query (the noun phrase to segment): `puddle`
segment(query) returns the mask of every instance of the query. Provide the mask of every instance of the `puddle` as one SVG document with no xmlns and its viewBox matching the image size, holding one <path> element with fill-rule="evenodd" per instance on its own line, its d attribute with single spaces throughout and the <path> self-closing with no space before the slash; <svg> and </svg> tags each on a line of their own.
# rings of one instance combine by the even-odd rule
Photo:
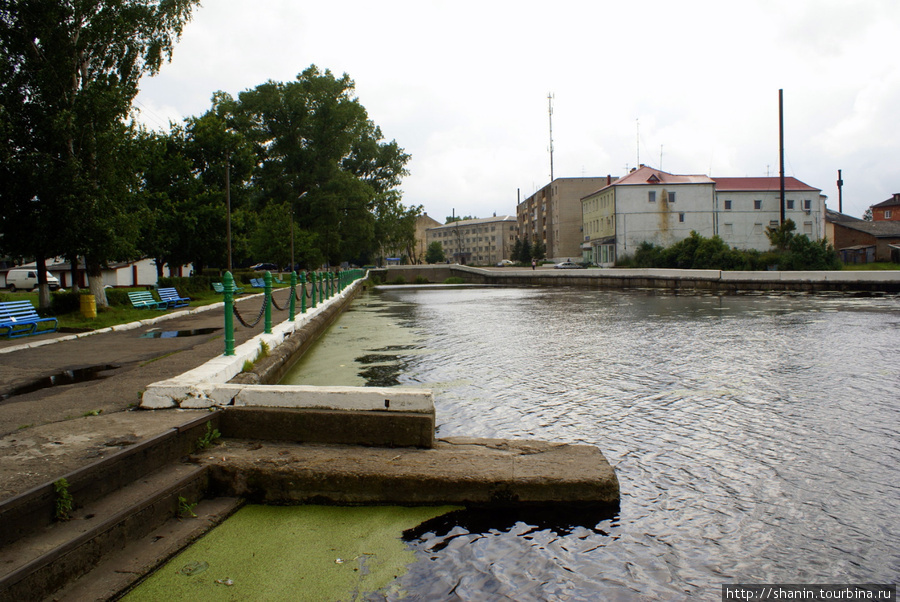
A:
<svg viewBox="0 0 900 602">
<path fill-rule="evenodd" d="M 220 328 L 201 328 L 201 329 L 169 331 L 151 331 L 143 334 L 138 338 L 177 338 L 197 336 L 210 334 L 222 329 Z"/>
<path fill-rule="evenodd" d="M 28 384 L 18 387 L 7 393 L 0 394 L 0 402 L 14 396 L 21 395 L 56 386 L 66 385 L 95 380 L 100 380 L 106 378 L 111 375 L 103 373 L 120 368 L 119 366 L 109 364 L 69 370 L 53 375 L 47 377 L 43 377 Z"/>
</svg>

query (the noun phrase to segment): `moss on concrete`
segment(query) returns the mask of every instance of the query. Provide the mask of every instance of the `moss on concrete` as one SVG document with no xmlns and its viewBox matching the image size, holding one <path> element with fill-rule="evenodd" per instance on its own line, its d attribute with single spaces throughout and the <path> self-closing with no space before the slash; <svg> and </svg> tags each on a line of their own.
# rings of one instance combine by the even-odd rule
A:
<svg viewBox="0 0 900 602">
<path fill-rule="evenodd" d="M 265 600 L 272 601 L 364 599 L 368 593 L 390 591 L 397 579 L 416 558 L 400 537 L 402 531 L 457 508 L 451 507 L 416 507 L 246 506 L 191 547 L 170 561 L 124 598 L 127 602 L 169 600 L 214 601 L 233 600 Z"/>
</svg>

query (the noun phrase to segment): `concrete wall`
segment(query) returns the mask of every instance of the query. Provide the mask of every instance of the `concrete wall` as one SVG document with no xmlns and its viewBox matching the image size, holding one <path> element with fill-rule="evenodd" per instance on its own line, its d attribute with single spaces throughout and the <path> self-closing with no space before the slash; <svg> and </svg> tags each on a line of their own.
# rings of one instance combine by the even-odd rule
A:
<svg viewBox="0 0 900 602">
<path fill-rule="evenodd" d="M 674 290 L 704 290 L 727 293 L 749 291 L 794 291 L 807 292 L 826 291 L 849 292 L 900 292 L 900 271 L 816 271 L 804 272 L 772 271 L 750 272 L 706 270 L 644 269 L 590 269 L 586 270 L 522 269 L 505 268 L 489 269 L 452 265 L 438 268 L 436 277 L 428 277 L 429 266 L 417 266 L 416 275 L 421 275 L 433 282 L 442 282 L 447 274 L 461 278 L 467 283 L 512 286 L 575 286 L 587 288 L 623 289 L 632 288 L 660 288 Z M 390 267 L 384 271 L 387 283 L 401 274 L 409 283 L 411 271 L 402 267 Z"/>
</svg>

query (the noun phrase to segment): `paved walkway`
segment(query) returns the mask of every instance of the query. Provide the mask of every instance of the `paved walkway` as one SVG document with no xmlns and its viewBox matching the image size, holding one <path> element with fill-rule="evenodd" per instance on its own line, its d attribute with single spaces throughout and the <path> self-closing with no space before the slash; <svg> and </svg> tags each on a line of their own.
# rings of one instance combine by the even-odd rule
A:
<svg viewBox="0 0 900 602">
<path fill-rule="evenodd" d="M 142 392 L 149 384 L 172 377 L 201 365 L 224 352 L 224 307 L 221 303 L 189 310 L 169 310 L 164 320 L 75 338 L 65 333 L 55 333 L 10 340 L 0 338 L 0 396 L 10 395 L 17 389 L 68 371 L 96 367 L 108 367 L 93 380 L 44 388 L 28 393 L 12 395 L 0 403 L 0 500 L 60 477 L 137 441 L 163 432 L 188 420 L 199 411 L 169 410 L 135 410 Z M 238 299 L 238 309 L 248 322 L 255 318 L 261 306 L 262 294 Z M 182 337 L 148 338 L 143 335 L 156 331 L 188 331 L 200 329 L 218 329 L 209 334 Z M 253 329 L 244 328 L 235 320 L 235 338 L 237 346 L 264 331 L 262 322 Z M 274 294 L 278 304 L 287 308 L 289 289 L 277 289 Z M 273 324 L 286 320 L 289 312 L 272 309 Z"/>
</svg>

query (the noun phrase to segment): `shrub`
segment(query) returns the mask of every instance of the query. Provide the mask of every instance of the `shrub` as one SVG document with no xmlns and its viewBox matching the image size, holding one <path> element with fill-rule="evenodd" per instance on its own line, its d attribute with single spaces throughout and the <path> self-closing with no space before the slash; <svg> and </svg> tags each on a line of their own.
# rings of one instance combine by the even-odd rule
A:
<svg viewBox="0 0 900 602">
<path fill-rule="evenodd" d="M 212 288 L 211 285 L 212 281 L 221 282 L 221 278 L 204 275 L 197 275 L 190 277 L 167 277 L 159 278 L 158 283 L 158 287 L 174 287 L 183 295 L 189 295 L 192 293 L 203 293 L 208 291 Z"/>
<path fill-rule="evenodd" d="M 398 285 L 403 285 L 408 284 L 403 276 L 397 276 L 391 283 L 391 284 Z"/>
<path fill-rule="evenodd" d="M 444 284 L 462 284 L 465 282 L 462 278 L 458 277 L 451 277 L 446 279 L 445 278 Z"/>
<path fill-rule="evenodd" d="M 55 315 L 61 315 L 74 312 L 80 310 L 80 294 L 70 291 L 62 291 L 51 294 L 51 312 Z"/>
<path fill-rule="evenodd" d="M 430 282 L 427 278 L 421 275 L 417 275 L 414 281 L 415 284 L 429 284 Z"/>
</svg>

